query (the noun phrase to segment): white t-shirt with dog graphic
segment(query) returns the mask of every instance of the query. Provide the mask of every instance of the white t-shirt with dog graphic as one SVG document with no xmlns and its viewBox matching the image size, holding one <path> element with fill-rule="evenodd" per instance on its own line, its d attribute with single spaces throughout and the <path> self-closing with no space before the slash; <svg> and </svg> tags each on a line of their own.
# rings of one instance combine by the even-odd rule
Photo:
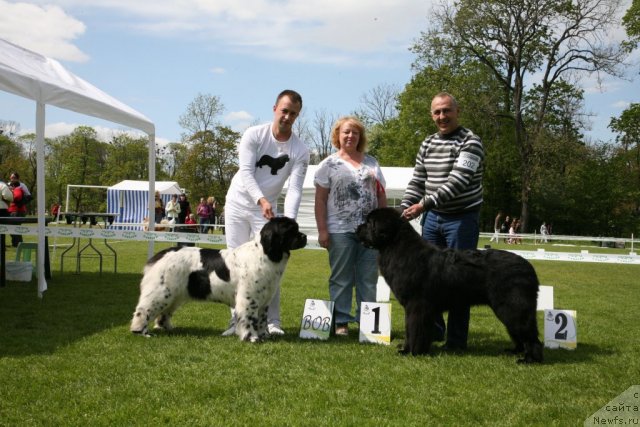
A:
<svg viewBox="0 0 640 427">
<path fill-rule="evenodd" d="M 284 215 L 291 218 L 296 218 L 302 194 L 302 188 L 309 161 L 309 151 L 306 145 L 293 133 L 287 142 L 279 142 L 274 138 L 270 123 L 260 125 L 248 128 L 244 133 L 238 147 L 239 161 L 239 170 L 234 176 L 226 196 L 226 205 L 234 209 L 260 211 L 260 207 L 257 203 L 260 198 L 265 197 L 275 210 L 278 197 L 286 180 L 290 177 L 289 184 L 284 206 Z"/>
</svg>

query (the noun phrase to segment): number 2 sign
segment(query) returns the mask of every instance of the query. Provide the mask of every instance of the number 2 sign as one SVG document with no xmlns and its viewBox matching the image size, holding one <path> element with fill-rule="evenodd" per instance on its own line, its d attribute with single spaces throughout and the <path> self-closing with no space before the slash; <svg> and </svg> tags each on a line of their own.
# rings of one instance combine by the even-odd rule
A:
<svg viewBox="0 0 640 427">
<path fill-rule="evenodd" d="M 544 310 L 544 321 L 545 347 L 553 349 L 558 348 L 573 350 L 577 348 L 577 326 L 576 322 L 577 314 L 575 310 Z"/>
</svg>

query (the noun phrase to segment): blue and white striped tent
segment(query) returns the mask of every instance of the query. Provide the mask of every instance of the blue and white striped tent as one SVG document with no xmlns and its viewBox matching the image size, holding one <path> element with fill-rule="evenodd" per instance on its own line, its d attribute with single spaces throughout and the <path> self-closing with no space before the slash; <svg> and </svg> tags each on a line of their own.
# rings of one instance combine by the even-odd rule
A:
<svg viewBox="0 0 640 427">
<path fill-rule="evenodd" d="M 148 196 L 149 182 L 145 181 L 125 180 L 107 189 L 107 212 L 120 214 L 116 218 L 114 222 L 118 224 L 127 224 L 125 223 L 138 224 L 135 226 L 122 226 L 117 228 L 141 230 L 143 221 L 148 213 Z M 155 181 L 155 190 L 159 192 L 165 205 L 170 199 L 173 194 L 179 195 L 183 192 L 177 182 L 169 181 Z"/>
</svg>

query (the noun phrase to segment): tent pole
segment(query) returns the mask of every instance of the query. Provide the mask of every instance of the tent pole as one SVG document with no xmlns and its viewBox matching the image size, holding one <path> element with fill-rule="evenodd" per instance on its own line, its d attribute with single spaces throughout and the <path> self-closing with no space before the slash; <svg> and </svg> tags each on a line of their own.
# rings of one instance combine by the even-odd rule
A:
<svg viewBox="0 0 640 427">
<path fill-rule="evenodd" d="M 45 274 L 45 250 L 48 250 L 45 244 L 45 182 L 44 159 L 45 105 L 44 103 L 38 101 L 36 111 L 36 162 L 37 204 L 37 215 L 38 221 L 37 225 L 38 235 L 37 266 L 38 272 L 38 295 L 41 299 L 44 293 L 47 289 L 47 284 Z"/>
<path fill-rule="evenodd" d="M 148 218 L 149 230 L 154 231 L 155 229 L 155 191 L 156 169 L 155 171 L 156 159 L 155 133 L 149 133 L 149 157 L 148 161 L 149 165 L 149 181 L 148 204 L 149 211 Z M 154 240 L 150 238 L 148 246 L 148 260 L 154 255 Z"/>
</svg>

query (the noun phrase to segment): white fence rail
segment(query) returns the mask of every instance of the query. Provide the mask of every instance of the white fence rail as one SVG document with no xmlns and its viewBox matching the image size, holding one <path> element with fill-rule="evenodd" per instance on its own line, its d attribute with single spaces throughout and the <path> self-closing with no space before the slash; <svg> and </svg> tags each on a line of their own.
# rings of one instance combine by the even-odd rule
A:
<svg viewBox="0 0 640 427">
<path fill-rule="evenodd" d="M 210 244 L 223 245 L 227 243 L 224 235 L 218 234 L 184 233 L 186 232 L 120 230 L 108 228 L 59 227 L 46 227 L 46 235 L 50 238 L 55 237 L 105 239 L 131 241 L 150 241 L 175 243 L 180 242 L 187 242 L 201 244 Z M 586 250 L 579 252 L 559 252 L 542 249 L 531 251 L 509 250 L 531 260 L 585 262 L 629 264 L 640 264 L 640 258 L 633 249 L 638 246 L 640 241 L 632 239 L 625 239 L 602 237 L 586 237 L 553 235 L 547 237 L 550 243 L 554 240 L 558 241 L 595 242 L 606 242 L 629 243 L 632 249 L 629 254 L 601 253 L 592 253 Z M 0 225 L 0 234 L 37 235 L 37 227 L 33 225 Z M 322 249 L 317 242 L 317 236 L 309 235 L 307 249 Z M 520 235 L 523 240 L 539 240 L 540 235 Z M 482 233 L 481 237 L 490 237 L 494 233 Z M 509 237 L 501 233 L 500 238 Z"/>
</svg>

